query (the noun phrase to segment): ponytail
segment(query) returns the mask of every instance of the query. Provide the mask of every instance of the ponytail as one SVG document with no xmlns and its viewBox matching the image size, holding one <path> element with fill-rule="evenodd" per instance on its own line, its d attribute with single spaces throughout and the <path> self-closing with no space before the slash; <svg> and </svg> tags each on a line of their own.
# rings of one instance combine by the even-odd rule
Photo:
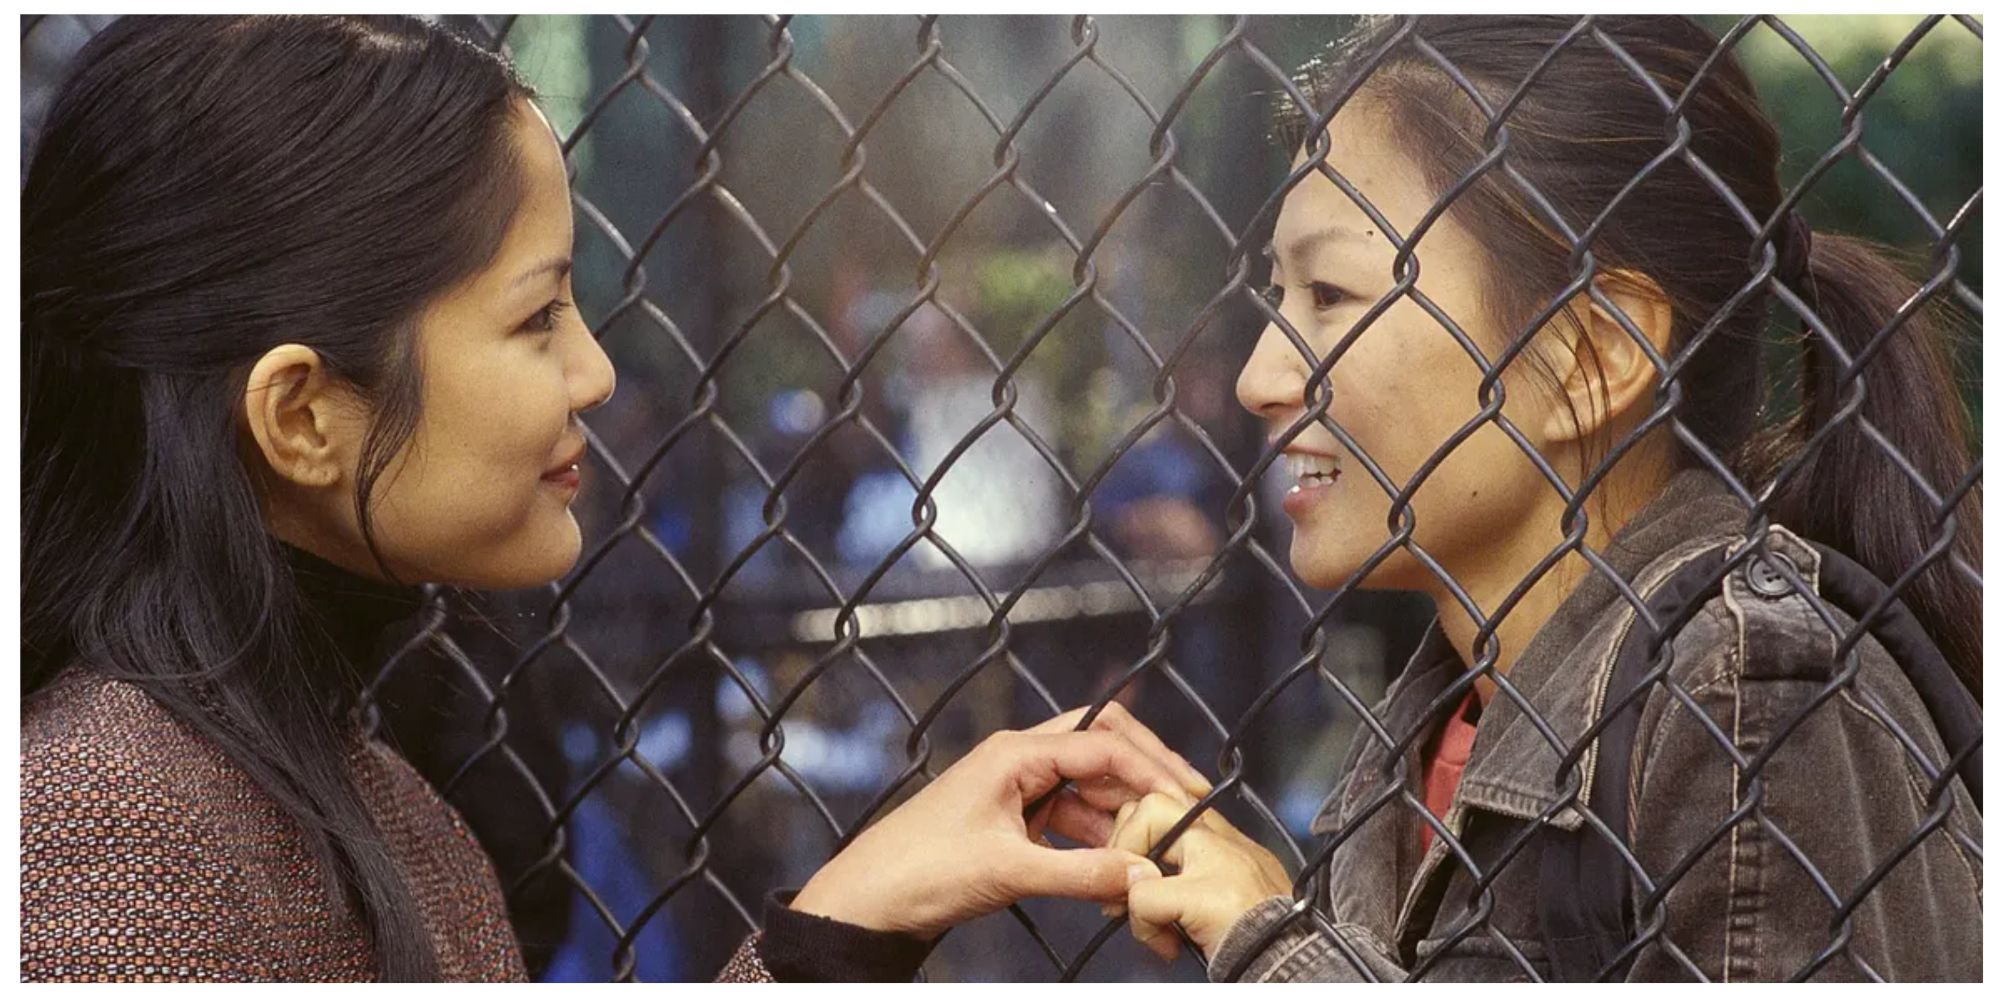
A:
<svg viewBox="0 0 2000 1000">
<path fill-rule="evenodd" d="M 1855 237 L 1821 234 L 1805 241 L 1804 281 L 1793 283 L 1822 322 L 1804 333 L 1799 412 L 1795 421 L 1764 441 L 1752 463 L 1767 484 L 1777 477 L 1770 507 L 1773 520 L 1847 554 L 1891 585 L 1943 542 L 1943 549 L 1900 593 L 1975 698 L 1981 697 L 1981 605 L 1979 584 L 1955 563 L 1975 569 L 1980 565 L 1981 498 L 1976 482 L 1952 505 L 1971 470 L 1967 416 L 1941 339 L 1947 307 L 1941 301 L 1920 302 L 1897 324 L 1897 311 L 1915 300 L 1915 287 L 1881 246 Z M 1841 424 L 1808 450 L 1804 445 L 1836 418 Z M 1841 355 L 1860 364 L 1855 372 L 1845 372 Z M 1855 402 L 1856 375 L 1863 391 Z"/>
</svg>

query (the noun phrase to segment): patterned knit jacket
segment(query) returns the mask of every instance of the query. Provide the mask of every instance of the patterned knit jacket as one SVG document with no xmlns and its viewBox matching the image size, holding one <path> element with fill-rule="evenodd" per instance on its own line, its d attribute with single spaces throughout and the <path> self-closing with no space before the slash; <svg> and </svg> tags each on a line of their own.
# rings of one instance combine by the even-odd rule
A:
<svg viewBox="0 0 2000 1000">
<path fill-rule="evenodd" d="M 73 667 L 23 701 L 21 742 L 21 974 L 23 981 L 320 981 L 374 979 L 375 963 L 357 913 L 333 894 L 296 826 L 264 791 L 214 743 L 183 723 L 141 689 L 86 667 Z M 356 739 L 348 762 L 352 778 L 412 896 L 446 981 L 520 981 L 527 976 L 491 861 L 456 811 L 395 751 L 378 741 Z M 908 981 L 930 950 L 930 943 L 791 911 L 789 891 L 767 900 L 764 929 L 745 940 L 719 977 L 723 981 Z M 289 545 L 285 551 L 304 595 L 342 656 L 356 664 L 376 662 L 388 628 L 418 611 L 416 590 L 365 579 Z"/>
<path fill-rule="evenodd" d="M 319 869 L 296 829 L 262 790 L 211 742 L 187 727 L 137 687 L 88 670 L 71 670 L 24 703 L 22 738 L 22 981 L 348 981 L 373 979 L 373 961 L 356 914 L 324 891 Z M 453 808 L 391 748 L 372 740 L 352 758 L 355 779 L 419 908 L 446 981 L 521 981 L 526 975 L 490 860 Z M 717 981 L 908 981 L 930 949 L 929 943 L 788 910 L 789 891 L 767 902 L 765 930 L 744 940 Z"/>
<path fill-rule="evenodd" d="M 23 981 L 84 980 L 324 981 L 373 979 L 374 963 L 358 917 L 343 899 L 330 895 L 298 829 L 260 788 L 210 741 L 186 726 L 136 686 L 73 668 L 23 703 L 21 746 L 21 974 Z M 526 975 L 491 862 L 455 811 L 392 749 L 370 740 L 350 757 L 354 779 L 420 912 L 445 978 L 452 980 L 522 980 Z"/>
</svg>

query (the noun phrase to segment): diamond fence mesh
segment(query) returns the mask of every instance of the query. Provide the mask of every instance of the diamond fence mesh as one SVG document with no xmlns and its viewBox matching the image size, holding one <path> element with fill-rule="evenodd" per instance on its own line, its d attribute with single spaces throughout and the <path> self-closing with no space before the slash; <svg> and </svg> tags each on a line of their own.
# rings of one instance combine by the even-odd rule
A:
<svg viewBox="0 0 2000 1000">
<path fill-rule="evenodd" d="M 1489 358 L 1416 286 L 1415 244 L 1431 221 L 1489 172 L 1549 204 L 1507 160 L 1513 103 L 1488 107 L 1487 152 L 1413 232 L 1399 235 L 1311 140 L 1297 163 L 1267 135 L 1274 100 L 1332 114 L 1299 89 L 1291 70 L 1347 25 L 1341 18 L 972 18 L 490 17 L 446 19 L 510 56 L 539 90 L 573 167 L 579 301 L 622 375 L 615 401 L 590 416 L 584 556 L 568 579 L 531 595 L 432 594 L 422 621 L 380 669 L 371 712 L 463 812 L 497 861 L 531 967 L 546 978 L 704 979 L 757 924 L 762 893 L 802 882 L 830 853 L 989 733 L 1118 698 L 1217 781 L 1197 810 L 1221 809 L 1298 874 L 1294 921 L 1315 920 L 1314 889 L 1349 829 L 1316 840 L 1307 830 L 1352 738 L 1408 750 L 1479 676 L 1537 720 L 1536 707 L 1492 670 L 1503 608 L 1478 608 L 1416 540 L 1412 497 L 1450 451 L 1483 426 L 1501 427 L 1579 513 L 1596 479 L 1571 484 L 1509 424 L 1496 388 L 1515 351 Z M 1314 174 L 1334 180 L 1397 244 L 1396 284 L 1357 327 L 1407 298 L 1452 330 L 1484 376 L 1477 416 L 1412 477 L 1393 481 L 1328 411 L 1327 378 L 1344 347 L 1321 357 L 1260 292 L 1260 252 L 1285 194 Z M 1791 211 L 1837 183 L 1868 191 L 1874 224 L 1925 254 L 1921 287 L 1871 345 L 1840 359 L 1845 392 L 1866 393 L 1868 364 L 1909 314 L 1948 303 L 1978 321 L 1977 164 L 1968 189 L 1912 188 L 1871 148 L 1863 126 L 1902 67 L 1932 47 L 1980 39 L 1978 20 L 1929 16 L 1882 39 L 1858 85 L 1783 19 L 1755 16 L 1717 23 L 1723 50 L 1753 46 L 1808 71 L 1796 99 L 1835 119 L 1772 217 L 1754 216 L 1724 184 L 1714 194 L 1759 240 L 1764 262 L 1741 279 L 1797 322 L 1816 324 L 1810 300 L 1778 278 L 1778 237 Z M 1388 536 L 1367 562 L 1413 556 L 1461 594 L 1486 652 L 1416 732 L 1390 731 L 1372 710 L 1431 614 L 1416 600 L 1358 589 L 1310 592 L 1285 559 L 1279 449 L 1310 426 L 1329 430 L 1391 500 Z M 931 978 L 1198 978 L 1198 957 L 1163 966 L 1089 908 L 1030 901 L 948 935 L 925 968 Z M 1309 361 L 1311 405 L 1274 444 L 1228 399 L 1253 333 L 1274 323 Z M 1957 837 L 1947 785 L 1978 752 L 1934 760 L 1904 739 L 1936 812 L 1850 887 L 1819 880 L 1837 914 L 1815 967 L 1848 953 L 1855 907 L 1926 837 Z M 1764 558 L 1765 504 L 1715 456 L 1705 459 L 1751 506 L 1747 544 L 1715 572 L 1761 559 L 1842 635 L 1837 656 L 1851 662 L 1866 625 L 1826 608 L 1789 562 Z M 23 21 L 25 129 L 32 131 L 37 87 L 102 19 L 54 17 Z M 1936 565 L 1980 583 L 1949 542 L 1981 473 L 1925 485 L 1931 509 L 1908 512 L 1942 540 L 1890 592 Z M 1721 720 L 1707 728 L 1743 774 L 1744 802 L 1714 834 L 1755 823 L 1786 837 L 1764 808 L 1759 770 L 1777 748 L 1735 745 Z M 1663 937 L 1665 894 L 1689 867 L 1649 872 L 1624 851 L 1640 893 L 1640 948 Z M 1662 163 L 1698 164 L 1676 94 L 1661 93 Z M 1675 359 L 1660 356 L 1657 425 L 1699 448 L 1683 424 Z M 1416 974 L 1461 941 L 1485 939 L 1533 979 L 1547 974 L 1476 914 Z M 1397 774 L 1355 816 L 1425 808 L 1421 790 Z M 1974 145 L 1977 118 L 1926 117 L 1927 143 Z M 1563 233 L 1582 289 L 1593 273 L 1593 226 Z M 1443 825 L 1428 820 L 1486 897 L 1495 880 Z M 1394 35 L 1465 89 L 1477 89 L 1406 25 Z M 1609 572 L 1577 521 L 1542 569 L 1571 552 Z M 1563 43 L 1620 52 L 1617 40 L 1584 16 Z M 1656 654 L 1634 700 L 1658 685 L 1699 713 Z M 1544 727 L 1568 777 L 1588 753 Z M 1656 620 L 1626 580 L 1621 595 L 1661 637 L 1683 624 Z M 1562 803 L 1609 837 L 1572 782 Z M 1857 689 L 1838 671 L 1813 705 Z"/>
</svg>

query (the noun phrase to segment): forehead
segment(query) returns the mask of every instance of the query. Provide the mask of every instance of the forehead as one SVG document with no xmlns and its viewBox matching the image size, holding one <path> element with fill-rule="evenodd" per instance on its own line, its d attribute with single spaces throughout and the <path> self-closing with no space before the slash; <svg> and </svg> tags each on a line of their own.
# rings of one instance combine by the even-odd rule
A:
<svg viewBox="0 0 2000 1000">
<path fill-rule="evenodd" d="M 521 202 L 501 248 L 502 258 L 512 254 L 543 254 L 567 250 L 571 235 L 570 195 L 566 167 L 558 141 L 548 123 L 530 102 L 518 103 L 509 126 L 518 166 Z"/>
<path fill-rule="evenodd" d="M 1401 234 L 1407 234 L 1431 207 L 1433 196 L 1416 162 L 1403 153 L 1381 113 L 1367 104 L 1351 103 L 1337 114 L 1328 128 L 1330 147 L 1325 162 Z M 1273 238 L 1274 250 L 1282 257 L 1305 235 L 1330 228 L 1355 236 L 1383 238 L 1380 227 L 1361 206 L 1323 172 L 1314 168 L 1287 194 L 1277 220 Z M 1290 163 L 1294 171 L 1309 160 L 1302 149 Z"/>
</svg>

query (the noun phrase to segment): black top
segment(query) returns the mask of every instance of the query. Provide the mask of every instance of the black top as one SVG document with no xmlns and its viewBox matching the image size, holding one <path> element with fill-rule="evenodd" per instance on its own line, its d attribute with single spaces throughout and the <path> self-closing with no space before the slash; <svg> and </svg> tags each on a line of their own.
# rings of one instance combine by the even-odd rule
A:
<svg viewBox="0 0 2000 1000">
<path fill-rule="evenodd" d="M 280 543 L 306 605 L 335 648 L 364 682 L 373 676 L 385 633 L 394 625 L 412 617 L 422 608 L 422 595 L 418 587 L 373 580 L 351 572 L 299 547 Z"/>
</svg>

